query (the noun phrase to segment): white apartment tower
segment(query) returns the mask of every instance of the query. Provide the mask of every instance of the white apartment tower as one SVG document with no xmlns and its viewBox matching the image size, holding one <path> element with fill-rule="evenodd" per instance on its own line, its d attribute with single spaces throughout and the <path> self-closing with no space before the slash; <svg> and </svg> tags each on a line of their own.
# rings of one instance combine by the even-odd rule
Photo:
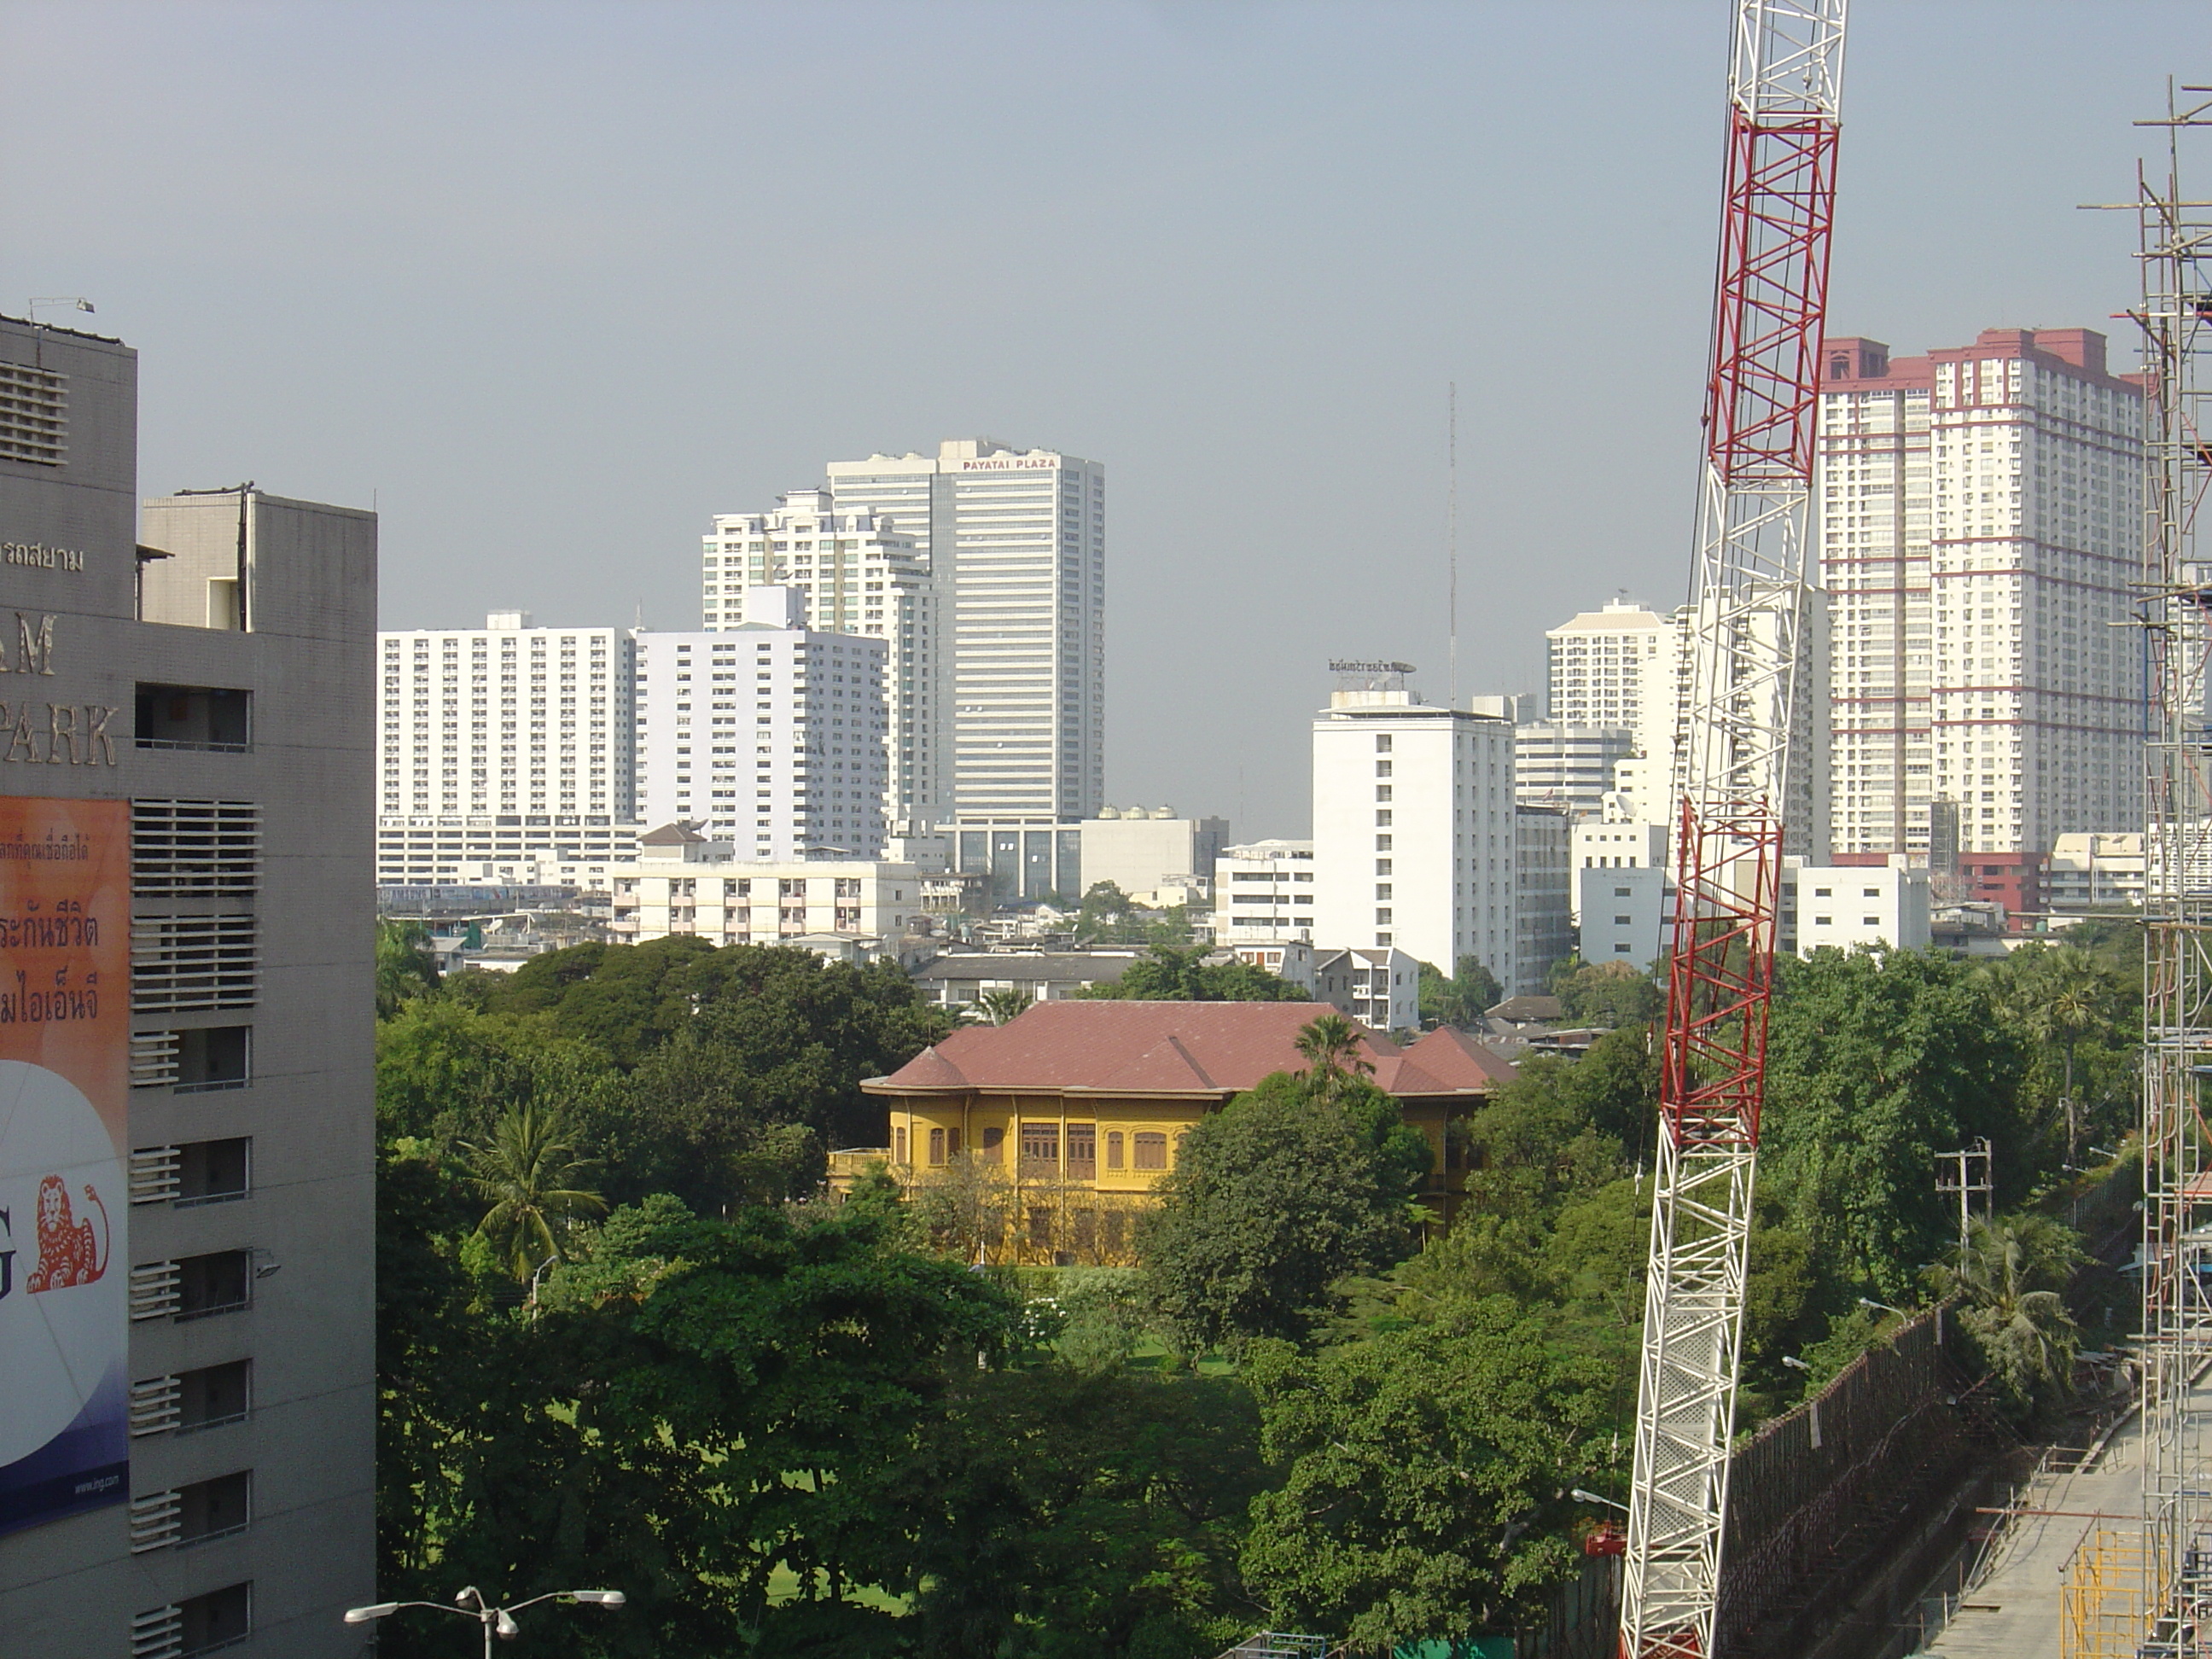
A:
<svg viewBox="0 0 2212 1659">
<path fill-rule="evenodd" d="M 1931 802 L 1956 820 L 1959 851 L 2035 855 L 2066 833 L 2124 827 L 2139 821 L 2140 672 L 2134 636 L 2124 629 L 2139 526 L 2142 397 L 2136 380 L 2107 373 L 2102 335 L 2075 330 L 1984 330 L 1973 344 L 1893 361 L 1881 343 L 1856 337 L 1826 342 L 1818 480 L 1819 549 L 1835 622 L 1829 689 L 1834 852 L 1844 858 L 1929 851 Z"/>
<path fill-rule="evenodd" d="M 927 556 L 936 582 L 939 670 L 949 645 L 948 714 L 919 708 L 899 710 L 899 758 L 911 747 L 918 763 L 929 740 L 950 736 L 951 791 L 938 787 L 935 799 L 962 820 L 1056 822 L 1093 817 L 1103 803 L 1104 467 L 1097 463 L 1048 450 L 1020 451 L 987 438 L 942 441 L 934 457 L 913 453 L 829 464 L 829 493 L 838 512 L 861 513 Z"/>
<path fill-rule="evenodd" d="M 1396 947 L 1450 974 L 1462 957 L 1478 957 L 1505 987 L 1517 984 L 1517 851 L 1514 725 L 1504 719 L 1418 702 L 1397 670 L 1348 673 L 1313 725 L 1314 939 L 1355 948 Z"/>
<path fill-rule="evenodd" d="M 746 591 L 718 633 L 644 633 L 638 636 L 636 720 L 640 803 L 650 823 L 687 823 L 752 860 L 791 860 L 821 854 L 874 860 L 884 849 L 888 765 L 887 642 L 883 639 L 808 629 L 801 624 L 805 602 L 795 588 L 769 585 Z"/>
<path fill-rule="evenodd" d="M 491 612 L 484 629 L 394 631 L 379 634 L 380 674 L 376 763 L 381 822 L 390 825 L 443 818 L 506 817 L 541 825 L 624 823 L 633 818 L 632 642 L 627 631 L 609 628 L 535 629 L 525 611 Z"/>
<path fill-rule="evenodd" d="M 1607 602 L 1599 611 L 1579 613 L 1546 634 L 1550 720 L 1559 724 L 1626 729 L 1636 732 L 1641 753 L 1647 743 L 1672 744 L 1680 635 L 1673 620 L 1626 599 Z"/>
<path fill-rule="evenodd" d="M 926 542 L 892 532 L 868 509 L 839 509 L 824 490 L 787 492 L 776 509 L 766 514 L 717 515 L 702 544 L 702 628 L 709 633 L 745 626 L 744 595 L 747 587 L 775 585 L 793 588 L 804 600 L 799 624 L 821 631 L 882 639 L 889 648 L 887 689 L 900 742 L 890 745 L 889 811 L 902 835 L 951 817 L 949 607 L 939 594 Z"/>
</svg>

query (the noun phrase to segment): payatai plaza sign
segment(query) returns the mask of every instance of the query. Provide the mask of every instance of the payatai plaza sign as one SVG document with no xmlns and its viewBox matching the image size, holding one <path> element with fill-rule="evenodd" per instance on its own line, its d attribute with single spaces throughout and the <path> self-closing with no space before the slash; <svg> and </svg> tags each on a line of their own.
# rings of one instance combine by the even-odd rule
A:
<svg viewBox="0 0 2212 1659">
<path fill-rule="evenodd" d="M 121 709 L 115 706 L 58 702 L 12 696 L 10 683 L 0 678 L 0 763 L 116 766 L 114 726 Z M 15 612 L 12 641 L 7 629 L 0 627 L 0 675 L 52 676 L 54 672 L 56 617 Z"/>
</svg>

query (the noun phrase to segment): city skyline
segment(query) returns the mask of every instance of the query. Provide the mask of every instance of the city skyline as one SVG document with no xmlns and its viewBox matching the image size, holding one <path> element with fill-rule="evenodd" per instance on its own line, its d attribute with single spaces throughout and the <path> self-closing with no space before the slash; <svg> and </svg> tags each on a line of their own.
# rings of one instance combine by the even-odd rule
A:
<svg viewBox="0 0 2212 1659">
<path fill-rule="evenodd" d="M 1691 5 L 1629 9 L 1565 27 L 1540 9 L 1077 6 L 1011 27 L 990 8 L 542 9 L 525 40 L 492 9 L 136 9 L 96 4 L 10 8 L 0 35 L 27 75 L 9 111 L 11 293 L 91 297 L 101 326 L 153 352 L 144 456 L 149 489 L 226 483 L 241 453 L 288 495 L 375 503 L 386 526 L 386 628 L 465 627 L 508 605 L 556 624 L 691 626 L 697 535 L 713 512 L 758 509 L 834 455 L 899 454 L 956 432 L 993 432 L 1102 459 L 1116 481 L 1105 799 L 1164 799 L 1268 833 L 1297 834 L 1307 815 L 1298 708 L 1325 694 L 1331 654 L 1408 659 L 1432 697 L 1450 691 L 1443 615 L 1446 387 L 1460 389 L 1461 690 L 1535 690 L 1563 570 L 1593 602 L 1622 587 L 1662 611 L 1683 598 L 1715 203 L 1706 15 Z M 2192 17 L 2176 7 L 2002 9 L 1864 4 L 1854 15 L 1855 109 L 1829 317 L 1911 354 L 1989 325 L 2094 322 L 2132 298 L 2128 232 L 2073 205 L 2124 192 L 2157 76 L 2100 48 L 2112 32 Z M 846 109 L 834 132 L 811 127 L 803 82 L 770 77 L 742 101 L 722 88 L 730 64 L 833 64 Z M 1929 64 L 1971 58 L 2008 88 L 1997 112 L 1922 95 Z M 1591 328 L 1586 226 L 1637 252 Z M 957 186 L 916 192 L 884 171 L 892 153 Z M 1218 720 L 1187 717 L 1196 675 Z M 1560 87 L 1604 119 L 1560 116 Z M 793 236 L 792 198 L 825 205 Z"/>
</svg>

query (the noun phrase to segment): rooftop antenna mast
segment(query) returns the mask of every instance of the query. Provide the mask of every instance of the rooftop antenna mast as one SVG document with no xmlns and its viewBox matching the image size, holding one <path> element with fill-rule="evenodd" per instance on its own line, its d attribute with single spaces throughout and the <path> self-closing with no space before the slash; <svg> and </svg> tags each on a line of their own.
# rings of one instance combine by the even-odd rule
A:
<svg viewBox="0 0 2212 1659">
<path fill-rule="evenodd" d="M 1459 685 L 1457 670 L 1457 604 L 1458 502 L 1456 453 L 1456 386 L 1455 380 L 1448 384 L 1448 623 L 1449 663 L 1449 707 L 1458 708 Z"/>
<path fill-rule="evenodd" d="M 1805 592 L 1806 550 L 1833 201 L 1846 0 L 1736 0 L 1730 54 L 1724 188 L 1691 598 L 1691 696 L 1679 774 L 1676 896 L 1663 1046 L 1658 1144 L 1620 1646 L 1624 1659 L 1714 1659 L 1729 1468 L 1782 866 L 1784 797 Z"/>
</svg>

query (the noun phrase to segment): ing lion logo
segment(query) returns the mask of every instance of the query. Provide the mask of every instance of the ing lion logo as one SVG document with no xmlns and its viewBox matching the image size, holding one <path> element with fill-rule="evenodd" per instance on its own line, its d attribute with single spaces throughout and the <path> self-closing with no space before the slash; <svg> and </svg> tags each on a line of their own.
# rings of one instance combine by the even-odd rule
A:
<svg viewBox="0 0 2212 1659">
<path fill-rule="evenodd" d="M 50 1175 L 41 1180 L 38 1197 L 36 1234 L 38 1261 L 26 1280 L 27 1294 L 94 1283 L 104 1275 L 110 1238 L 108 1220 L 104 1204 L 89 1182 L 82 1188 L 87 1203 L 99 1208 L 103 1237 L 96 1245 L 91 1220 L 75 1220 L 66 1186 L 58 1176 Z"/>
</svg>

